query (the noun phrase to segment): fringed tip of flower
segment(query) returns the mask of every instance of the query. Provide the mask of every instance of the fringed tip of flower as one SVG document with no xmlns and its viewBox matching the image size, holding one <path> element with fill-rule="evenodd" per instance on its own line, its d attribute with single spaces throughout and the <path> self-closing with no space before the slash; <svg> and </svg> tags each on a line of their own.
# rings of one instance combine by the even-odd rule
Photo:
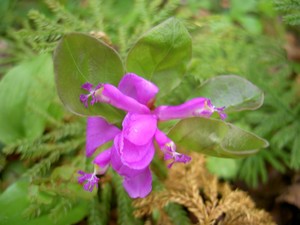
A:
<svg viewBox="0 0 300 225">
<path fill-rule="evenodd" d="M 227 118 L 227 114 L 224 112 L 225 108 L 225 106 L 223 107 L 216 108 L 216 106 L 214 109 L 219 115 L 222 120 L 225 120 Z"/>
<path fill-rule="evenodd" d="M 90 96 L 82 94 L 80 96 L 80 100 L 84 105 L 87 109 L 88 106 L 88 97 Z"/>
<path fill-rule="evenodd" d="M 77 172 L 82 176 L 78 177 L 78 183 L 83 184 L 85 182 L 86 182 L 83 186 L 83 188 L 87 191 L 92 192 L 95 186 L 96 188 L 98 187 L 99 177 L 98 179 L 95 173 L 85 173 L 85 172 L 80 170 L 80 171 Z"/>
<path fill-rule="evenodd" d="M 96 95 L 96 91 L 102 87 L 103 85 L 102 83 L 98 84 L 94 89 L 93 87 L 94 85 L 90 83 L 87 82 L 82 85 L 81 88 L 89 92 L 88 94 L 81 94 L 80 97 L 80 101 L 81 101 L 87 109 L 88 105 L 88 101 L 91 95 L 92 99 L 90 102 L 91 105 L 93 105 L 97 102 Z"/>
<path fill-rule="evenodd" d="M 186 164 L 187 163 L 191 161 L 191 157 L 187 155 L 176 152 L 172 152 L 174 153 L 166 154 L 165 155 L 164 159 L 167 160 L 171 159 L 173 160 L 170 164 L 169 163 L 167 167 L 170 169 L 173 165 L 173 164 L 178 162 Z"/>
<path fill-rule="evenodd" d="M 93 90 L 93 84 L 92 84 L 88 82 L 84 83 L 81 87 L 81 88 L 90 92 Z"/>
</svg>

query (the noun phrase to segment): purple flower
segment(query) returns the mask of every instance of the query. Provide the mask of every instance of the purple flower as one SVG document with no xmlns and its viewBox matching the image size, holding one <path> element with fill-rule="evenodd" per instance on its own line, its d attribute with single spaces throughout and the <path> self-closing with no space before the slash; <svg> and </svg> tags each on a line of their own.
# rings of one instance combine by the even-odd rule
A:
<svg viewBox="0 0 300 225">
<path fill-rule="evenodd" d="M 94 172 L 93 174 L 87 173 L 84 172 L 80 170 L 79 172 L 78 170 L 78 174 L 82 175 L 78 178 L 78 182 L 81 184 L 85 182 L 86 182 L 83 187 L 86 191 L 90 191 L 91 192 L 93 190 L 94 186 L 98 187 L 98 183 L 99 179 L 96 177 L 96 173 Z"/>
<path fill-rule="evenodd" d="M 95 94 L 96 90 L 99 90 L 100 89 L 102 85 L 101 84 L 96 86 L 95 89 L 94 89 L 92 84 L 88 83 L 86 83 L 81 86 L 81 87 L 89 92 L 89 94 L 83 95 L 85 94 L 80 95 L 80 100 L 84 105 L 87 109 L 88 105 L 88 100 L 90 96 L 92 96 L 91 105 L 93 105 L 96 101 Z"/>
<path fill-rule="evenodd" d="M 216 108 L 216 107 L 212 105 L 210 100 L 206 98 L 198 97 L 200 98 L 196 98 L 189 100 L 182 104 L 177 106 L 160 106 L 155 109 L 154 112 L 159 118 L 161 120 L 166 120 L 179 119 L 191 117 L 209 117 L 215 112 L 216 112 L 220 115 L 221 119 L 225 119 L 227 115 L 223 112 L 224 108 L 224 107 L 220 108 Z"/>
<path fill-rule="evenodd" d="M 98 183 L 98 179 L 95 174 L 104 174 L 110 165 L 117 173 L 123 177 L 123 185 L 130 197 L 134 198 L 147 196 L 152 191 L 152 178 L 150 168 L 150 164 L 154 156 L 155 150 L 154 143 L 156 143 L 164 154 L 164 160 L 170 160 L 169 169 L 176 162 L 187 163 L 192 159 L 188 156 L 177 152 L 175 143 L 165 135 L 166 134 L 158 129 L 157 122 L 161 121 L 191 117 L 209 117 L 216 111 L 223 120 L 227 115 L 223 112 L 224 108 L 215 108 L 209 99 L 200 97 L 192 99 L 180 105 L 174 106 L 161 106 L 154 108 L 155 97 L 159 90 L 156 85 L 134 74 L 131 73 L 124 76 L 117 87 L 109 84 L 98 84 L 94 89 L 92 84 L 86 83 L 81 87 L 90 93 L 80 96 L 80 100 L 87 108 L 89 100 L 91 105 L 96 103 L 109 104 L 119 109 L 126 111 L 127 113 L 122 123 L 122 129 L 108 123 L 104 118 L 98 117 L 89 117 L 87 122 L 86 153 L 88 157 L 92 156 L 98 147 L 112 140 L 114 144 L 108 149 L 96 156 L 93 163 L 99 167 L 94 174 L 89 174 L 79 171 L 82 176 L 78 179 L 79 183 L 86 182 L 83 189 L 91 191 Z"/>
<path fill-rule="evenodd" d="M 170 160 L 170 159 L 174 160 L 168 165 L 168 168 L 171 168 L 175 161 L 176 162 L 181 162 L 185 163 L 190 161 L 191 159 L 189 156 L 176 152 L 176 147 L 175 143 L 166 136 L 165 133 L 159 130 L 157 130 L 155 135 L 155 139 L 158 145 L 163 152 L 164 154 L 164 159 L 166 160 Z"/>
</svg>

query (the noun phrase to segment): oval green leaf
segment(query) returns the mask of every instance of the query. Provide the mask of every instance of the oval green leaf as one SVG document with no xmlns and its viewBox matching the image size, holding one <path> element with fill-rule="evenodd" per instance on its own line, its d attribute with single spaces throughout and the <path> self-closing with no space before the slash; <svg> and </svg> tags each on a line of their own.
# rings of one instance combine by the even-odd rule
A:
<svg viewBox="0 0 300 225">
<path fill-rule="evenodd" d="M 43 132 L 46 125 L 46 118 L 42 116 L 43 114 L 48 115 L 50 105 L 54 102 L 55 94 L 52 60 L 50 55 L 46 54 L 33 57 L 28 61 L 25 61 L 16 66 L 9 71 L 0 82 L 0 100 L 1 104 L 0 117 L 0 141 L 6 144 L 12 143 L 20 139 L 30 139 L 32 140 L 39 137 Z"/>
<path fill-rule="evenodd" d="M 210 98 L 213 104 L 218 107 L 222 107 L 225 106 L 227 112 L 247 110 L 254 110 L 258 108 L 263 104 L 264 96 L 263 92 L 256 86 L 247 80 L 238 76 L 234 75 L 224 75 L 222 76 L 218 76 L 214 78 L 208 80 L 202 85 L 194 91 L 192 97 L 201 96 L 205 97 Z"/>
<path fill-rule="evenodd" d="M 233 179 L 237 176 L 239 169 L 239 161 L 236 159 L 229 158 L 225 158 L 215 157 L 210 156 L 206 158 L 206 166 L 210 173 L 211 173 L 219 177 L 220 178 L 229 179 Z"/>
<path fill-rule="evenodd" d="M 143 35 L 132 48 L 129 52 L 127 57 L 126 66 L 127 71 L 135 73 L 155 83 L 160 89 L 158 100 L 179 85 L 180 82 L 185 73 L 187 65 L 191 59 L 192 45 L 191 38 L 187 30 L 181 22 L 174 18 L 170 18 L 152 29 Z M 168 103 L 166 98 L 164 104 Z"/>
<path fill-rule="evenodd" d="M 30 206 L 30 201 L 28 196 L 29 186 L 29 182 L 24 180 L 20 180 L 7 188 L 0 196 L 0 209 L 1 207 L 0 216 L 0 225 L 8 225 L 6 224 L 15 225 L 20 225 L 18 224 L 27 225 L 41 225 L 39 224 L 48 225 L 69 225 L 78 223 L 81 220 L 88 214 L 88 207 L 89 201 L 79 200 L 75 206 L 65 213 L 62 217 L 58 217 L 56 222 L 46 214 L 43 214 L 36 218 L 30 220 L 26 220 L 23 215 L 24 210 L 28 209 Z"/>
<path fill-rule="evenodd" d="M 66 107 L 71 111 L 76 114 L 87 116 L 102 116 L 111 121 L 112 122 L 117 121 L 123 113 L 107 104 L 96 104 L 87 108 L 86 109 L 79 99 L 79 95 L 87 92 L 80 87 L 86 82 L 89 82 L 95 85 L 102 83 L 108 83 L 116 85 L 124 74 L 124 68 L 121 59 L 116 51 L 104 43 L 90 36 L 79 33 L 71 33 L 64 36 L 56 49 L 54 56 L 54 66 L 56 78 L 56 84 L 59 96 Z"/>
<path fill-rule="evenodd" d="M 209 155 L 219 157 L 235 158 L 242 157 L 254 154 L 260 150 L 258 149 L 264 148 L 268 146 L 268 142 L 252 133 L 243 130 L 228 123 L 219 120 L 203 118 L 190 118 L 179 121 L 171 130 L 168 135 L 176 144 L 179 147 Z"/>
</svg>

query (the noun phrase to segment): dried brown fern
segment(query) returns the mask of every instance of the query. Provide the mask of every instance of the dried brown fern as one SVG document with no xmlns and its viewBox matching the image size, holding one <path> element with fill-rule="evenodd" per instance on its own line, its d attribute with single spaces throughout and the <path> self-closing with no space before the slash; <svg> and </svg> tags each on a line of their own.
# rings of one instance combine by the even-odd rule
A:
<svg viewBox="0 0 300 225">
<path fill-rule="evenodd" d="M 148 197 L 134 201 L 135 211 L 135 217 L 141 217 L 149 215 L 156 209 L 160 210 L 162 217 L 159 222 L 159 225 L 161 220 L 166 221 L 164 210 L 165 206 L 172 202 L 183 206 L 197 218 L 197 223 L 203 225 L 255 225 L 268 225 L 275 224 L 272 220 L 271 216 L 265 211 L 255 208 L 255 204 L 245 192 L 238 190 L 233 191 L 227 183 L 219 182 L 217 178 L 209 173 L 204 166 L 205 162 L 204 157 L 198 154 L 192 154 L 193 161 L 187 165 L 179 164 L 174 165 L 170 172 L 169 176 L 165 183 L 166 189 L 162 191 L 151 193 Z"/>
</svg>

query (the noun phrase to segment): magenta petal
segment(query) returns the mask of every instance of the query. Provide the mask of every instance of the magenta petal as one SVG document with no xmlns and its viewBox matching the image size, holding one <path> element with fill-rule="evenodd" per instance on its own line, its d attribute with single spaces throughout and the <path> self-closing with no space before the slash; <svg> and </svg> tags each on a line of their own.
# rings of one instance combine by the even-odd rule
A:
<svg viewBox="0 0 300 225">
<path fill-rule="evenodd" d="M 122 161 L 121 160 L 120 155 L 116 149 L 114 148 L 112 148 L 111 157 L 111 165 L 112 167 L 119 175 L 124 176 L 130 177 L 138 175 L 140 172 L 140 170 L 136 170 L 128 167 L 129 166 L 124 165 Z"/>
<path fill-rule="evenodd" d="M 93 84 L 89 83 L 86 83 L 81 86 L 81 87 L 86 90 L 89 91 L 89 94 L 81 94 L 80 96 L 80 100 L 84 105 L 87 109 L 88 105 L 88 101 L 90 97 L 92 98 L 91 102 L 90 102 L 92 106 L 96 101 L 97 103 L 97 99 L 95 98 L 95 94 L 102 85 L 101 83 L 97 85 L 95 89 L 93 88 Z"/>
<path fill-rule="evenodd" d="M 103 88 L 99 89 L 99 92 L 96 92 L 96 98 L 100 98 L 99 99 L 100 102 L 104 102 L 110 104 L 115 107 L 128 112 L 141 113 L 149 113 L 150 111 L 148 107 L 140 103 L 136 100 L 124 94 L 118 89 L 112 85 L 108 84 L 103 84 Z"/>
<path fill-rule="evenodd" d="M 91 176 L 92 175 L 88 174 L 81 170 L 79 170 L 78 173 L 79 174 L 82 176 L 78 177 L 78 183 L 82 184 L 85 180 L 90 178 Z"/>
<path fill-rule="evenodd" d="M 219 108 L 215 108 L 215 109 L 218 113 L 221 119 L 224 120 L 226 119 L 227 115 L 228 114 L 224 113 L 224 111 L 225 107 L 221 107 Z"/>
<path fill-rule="evenodd" d="M 124 119 L 122 124 L 124 137 L 125 138 L 134 144 L 139 145 L 144 145 L 150 141 L 153 137 L 157 128 L 157 121 L 156 116 L 151 115 L 135 114 L 128 113 Z"/>
<path fill-rule="evenodd" d="M 117 154 L 119 154 L 120 159 L 122 163 L 132 169 L 139 170 L 143 169 L 148 166 L 151 162 L 154 156 L 155 151 L 153 142 L 151 139 L 147 144 L 143 145 L 135 145 L 129 141 L 124 138 L 122 134 L 118 134 L 120 135 L 117 135 L 114 141 L 114 146 L 117 151 Z"/>
<path fill-rule="evenodd" d="M 92 84 L 88 82 L 86 83 L 84 83 L 81 87 L 81 88 L 86 90 L 90 92 L 93 90 L 93 84 Z"/>
<path fill-rule="evenodd" d="M 187 163 L 191 161 L 191 157 L 187 155 L 175 152 L 174 154 L 173 152 L 173 162 L 171 162 L 168 166 L 168 168 L 171 168 L 175 162 Z M 165 159 L 167 160 L 166 157 Z"/>
<path fill-rule="evenodd" d="M 104 174 L 108 167 L 110 163 L 111 157 L 111 149 L 111 148 L 104 151 L 97 155 L 93 162 L 99 166 L 100 167 L 100 171 L 97 171 L 101 174 Z"/>
<path fill-rule="evenodd" d="M 186 163 L 191 161 L 191 157 L 187 155 L 178 153 L 175 157 L 175 162 L 179 162 Z"/>
<path fill-rule="evenodd" d="M 176 106 L 160 106 L 155 109 L 155 113 L 161 121 L 162 120 L 180 119 L 184 118 L 197 116 L 195 112 L 203 110 L 205 106 L 205 102 L 209 100 L 205 98 L 197 98 L 188 101 L 180 105 Z M 207 112 L 205 112 L 206 117 L 207 116 Z M 210 114 L 212 113 L 211 111 Z"/>
<path fill-rule="evenodd" d="M 163 120 L 180 119 L 191 117 L 205 117 L 207 118 L 211 116 L 213 112 L 217 111 L 218 112 L 220 111 L 212 105 L 209 99 L 200 97 L 199 98 L 195 98 L 188 101 L 180 105 L 176 106 L 161 106 L 156 108 L 154 112 L 158 117 L 159 120 Z M 219 116 L 223 117 L 223 114 Z"/>
<path fill-rule="evenodd" d="M 93 173 L 86 173 L 80 170 L 80 171 L 77 172 L 82 176 L 78 177 L 78 183 L 83 184 L 85 182 L 86 182 L 83 186 L 86 191 L 88 191 L 92 192 L 94 187 L 98 187 L 99 178 Z"/>
<path fill-rule="evenodd" d="M 135 99 L 139 102 L 145 105 L 146 105 L 154 99 L 159 90 L 157 86 L 151 82 L 147 80 L 132 73 L 127 73 L 121 80 L 118 86 L 118 89 L 124 94 L 130 97 Z"/>
<path fill-rule="evenodd" d="M 191 159 L 191 157 L 187 156 L 187 155 L 176 152 L 176 146 L 174 142 L 170 139 L 167 137 L 165 133 L 157 129 L 156 133 L 155 134 L 155 139 L 157 143 L 160 148 L 164 153 L 164 158 L 165 160 L 169 160 L 172 159 L 172 161 L 168 166 L 168 168 L 171 168 L 174 163 L 177 162 L 186 163 L 190 161 Z"/>
<path fill-rule="evenodd" d="M 87 157 L 89 157 L 95 152 L 98 147 L 107 142 L 113 139 L 120 131 L 118 128 L 110 124 L 104 119 L 100 117 L 89 117 L 87 121 L 86 145 L 86 153 Z"/>
<path fill-rule="evenodd" d="M 158 129 L 157 129 L 155 133 L 155 139 L 159 147 L 162 149 L 167 145 L 165 144 L 172 143 L 173 143 L 173 141 L 167 137 L 167 135 L 163 132 Z M 174 145 L 175 149 L 171 149 L 171 148 L 167 151 L 176 151 L 176 147 Z"/>
<path fill-rule="evenodd" d="M 81 94 L 80 96 L 80 100 L 84 105 L 87 109 L 88 106 L 88 100 L 89 96 L 87 95 Z"/>
<path fill-rule="evenodd" d="M 124 177 L 123 185 L 125 189 L 131 198 L 143 198 L 145 197 L 151 192 L 152 188 L 152 176 L 149 167 L 147 167 L 147 168 L 134 177 Z"/>
</svg>

